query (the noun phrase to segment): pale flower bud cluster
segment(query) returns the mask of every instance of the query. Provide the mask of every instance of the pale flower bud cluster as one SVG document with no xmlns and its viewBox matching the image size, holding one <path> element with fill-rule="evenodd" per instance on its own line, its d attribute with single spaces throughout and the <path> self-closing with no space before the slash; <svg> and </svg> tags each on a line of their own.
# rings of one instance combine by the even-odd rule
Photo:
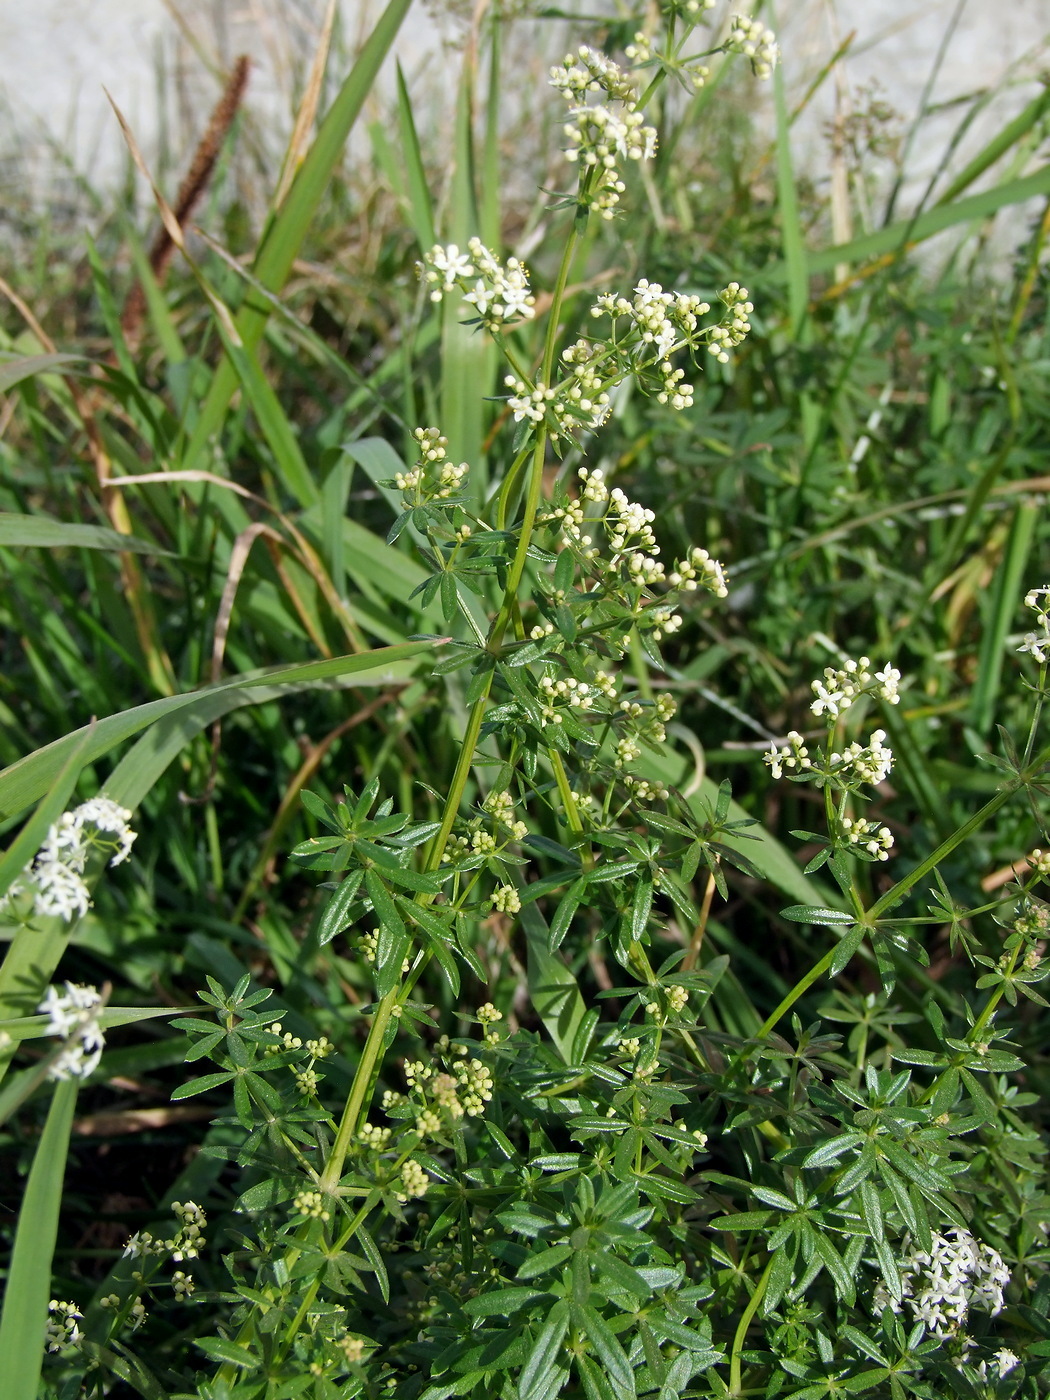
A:
<svg viewBox="0 0 1050 1400">
<path fill-rule="evenodd" d="M 707 550 L 695 545 L 686 559 L 677 562 L 667 580 L 670 585 L 687 592 L 703 587 L 721 599 L 728 596 L 727 575 L 723 565 L 711 556 Z"/>
<path fill-rule="evenodd" d="M 415 1161 L 411 1159 L 403 1164 L 400 1172 L 401 1190 L 396 1193 L 396 1199 L 403 1204 L 409 1200 L 423 1197 L 429 1189 L 430 1179 L 422 1167 Z"/>
<path fill-rule="evenodd" d="M 748 290 L 732 281 L 719 295 L 726 307 L 726 311 L 721 322 L 709 331 L 708 353 L 724 364 L 729 362 L 729 352 L 744 340 L 752 328 L 747 316 L 754 310 L 753 303 L 748 298 Z"/>
<path fill-rule="evenodd" d="M 108 864 L 114 866 L 124 862 L 137 835 L 129 825 L 131 813 L 108 798 L 96 797 L 65 813 L 50 828 L 47 838 L 34 860 L 13 883 L 0 902 L 0 919 L 14 911 L 32 895 L 32 903 L 24 913 L 61 918 L 67 921 L 84 916 L 91 904 L 89 889 L 83 877 L 89 853 L 97 849 L 108 857 Z"/>
<path fill-rule="evenodd" d="M 562 724 L 561 708 L 587 712 L 594 707 L 595 697 L 589 684 L 572 677 L 556 678 L 550 675 L 543 675 L 538 684 L 542 715 L 545 723 Z"/>
<path fill-rule="evenodd" d="M 569 144 L 565 152 L 567 158 L 581 167 L 579 198 L 606 219 L 611 219 L 625 187 L 618 164 L 622 160 L 650 160 L 656 151 L 656 129 L 645 125 L 633 83 L 618 65 L 599 51 L 582 45 L 576 53 L 567 54 L 564 64 L 551 68 L 550 84 L 562 92 L 569 106 L 569 120 L 563 128 Z M 597 93 L 598 101 L 589 100 Z"/>
<path fill-rule="evenodd" d="M 503 1019 L 503 1014 L 490 1002 L 478 1007 L 477 1016 L 483 1028 L 484 1038 L 487 1044 L 494 1045 L 499 1043 L 500 1037 L 495 1028 L 496 1023 Z"/>
<path fill-rule="evenodd" d="M 396 473 L 391 484 L 403 492 L 405 507 L 413 507 L 429 501 L 448 500 L 460 491 L 469 471 L 468 464 L 462 463 L 457 466 L 447 456 L 447 440 L 436 427 L 414 429 L 413 436 L 419 445 L 419 455 L 415 464 L 408 472 Z M 464 540 L 471 534 L 468 528 Z"/>
<path fill-rule="evenodd" d="M 375 964 L 378 952 L 379 934 L 375 931 L 367 931 L 359 935 L 358 942 L 364 961 L 370 964 Z M 409 972 L 411 965 L 410 959 L 406 956 L 403 960 L 401 970 L 403 976 Z"/>
<path fill-rule="evenodd" d="M 182 1203 L 175 1201 L 171 1208 L 180 1224 L 173 1236 L 167 1239 L 155 1239 L 149 1231 L 137 1232 L 130 1237 L 123 1252 L 123 1257 L 133 1259 L 166 1256 L 177 1262 L 197 1258 L 205 1243 L 204 1233 L 207 1223 L 205 1212 L 193 1201 Z"/>
<path fill-rule="evenodd" d="M 1045 851 L 1039 848 L 1034 848 L 1026 858 L 1028 865 L 1045 879 L 1050 878 L 1050 850 Z"/>
<path fill-rule="evenodd" d="M 633 799 L 638 802 L 667 801 L 670 796 L 670 791 L 666 785 L 661 782 L 639 779 L 629 774 L 624 776 L 623 783 Z"/>
<path fill-rule="evenodd" d="M 1050 585 L 1029 590 L 1024 599 L 1025 606 L 1035 611 L 1039 630 L 1026 633 L 1022 644 L 1017 650 L 1030 654 L 1039 665 L 1044 665 L 1050 657 Z"/>
<path fill-rule="evenodd" d="M 504 265 L 478 238 L 473 237 L 468 242 L 466 255 L 455 245 L 435 245 L 424 257 L 420 270 L 423 281 L 430 289 L 431 301 L 440 302 L 445 295 L 458 288 L 467 302 L 474 306 L 483 325 L 491 331 L 498 331 L 508 324 L 532 318 L 535 314 L 535 299 L 529 287 L 527 270 L 519 260 L 511 256 Z"/>
<path fill-rule="evenodd" d="M 508 828 L 513 839 L 521 840 L 529 833 L 526 823 L 515 818 L 515 803 L 507 790 L 501 790 L 490 793 L 483 804 L 483 810 L 491 816 L 498 824 Z"/>
<path fill-rule="evenodd" d="M 730 30 L 725 46 L 726 52 L 740 52 L 749 59 L 755 76 L 761 79 L 769 79 L 779 59 L 779 52 L 774 33 L 757 19 L 742 15 L 734 15 L 730 22 Z"/>
<path fill-rule="evenodd" d="M 815 715 L 826 714 L 831 721 L 839 718 L 862 694 L 872 694 L 891 704 L 899 703 L 898 687 L 900 680 L 900 672 L 889 666 L 873 675 L 870 671 L 870 658 L 863 656 L 856 661 L 849 659 L 842 668 L 825 667 L 822 679 L 815 680 L 811 685 L 816 697 L 810 708 Z"/>
<path fill-rule="evenodd" d="M 943 1339 L 957 1336 L 965 1323 L 970 1307 L 995 1315 L 1002 1310 L 1004 1299 L 1003 1291 L 1010 1278 L 1010 1272 L 998 1251 L 975 1238 L 967 1228 L 953 1228 L 943 1235 L 934 1235 L 929 1254 L 912 1246 L 906 1250 L 900 1269 L 903 1301 L 896 1300 L 883 1284 L 875 1292 L 875 1313 L 889 1308 L 899 1315 L 905 1302 L 915 1322 L 922 1322 L 928 1334 Z"/>
<path fill-rule="evenodd" d="M 847 843 L 858 854 L 864 857 L 880 861 L 886 861 L 893 842 L 892 835 L 888 828 L 861 818 L 852 819 L 844 816 L 839 821 L 841 832 Z"/>
<path fill-rule="evenodd" d="M 296 1194 L 293 1200 L 294 1213 L 299 1216 L 327 1221 L 331 1218 L 330 1213 L 325 1207 L 323 1194 L 316 1190 L 302 1190 Z"/>
<path fill-rule="evenodd" d="M 499 912 L 512 914 L 521 911 L 521 900 L 517 889 L 512 885 L 500 885 L 494 891 L 492 897 L 493 907 Z"/>
</svg>

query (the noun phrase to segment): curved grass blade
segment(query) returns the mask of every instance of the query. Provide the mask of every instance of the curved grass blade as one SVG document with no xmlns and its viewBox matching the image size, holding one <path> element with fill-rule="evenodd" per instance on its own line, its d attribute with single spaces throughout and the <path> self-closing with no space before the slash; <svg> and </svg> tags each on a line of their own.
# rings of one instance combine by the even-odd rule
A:
<svg viewBox="0 0 1050 1400">
<path fill-rule="evenodd" d="M 376 649 L 369 652 L 296 665 L 266 668 L 184 695 L 165 697 L 94 722 L 81 757 L 81 766 L 90 763 L 157 721 L 197 707 L 206 712 L 220 695 L 321 682 L 349 676 L 378 675 L 382 684 L 401 677 L 392 667 L 432 647 L 435 643 L 427 641 Z M 16 814 L 41 797 L 87 732 L 84 728 L 29 754 L 0 773 L 0 817 Z"/>
</svg>

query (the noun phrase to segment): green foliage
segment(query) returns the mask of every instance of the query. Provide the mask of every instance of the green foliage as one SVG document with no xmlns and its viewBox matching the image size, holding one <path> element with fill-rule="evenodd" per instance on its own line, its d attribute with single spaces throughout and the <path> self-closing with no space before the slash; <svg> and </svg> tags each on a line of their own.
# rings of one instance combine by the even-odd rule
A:
<svg viewBox="0 0 1050 1400">
<path fill-rule="evenodd" d="M 93 298 L 79 346 L 60 354 L 30 330 L 3 336 L 0 549 L 5 570 L 0 796 L 4 825 L 0 1047 L 10 1262 L 0 1334 L 0 1370 L 24 1400 L 139 1394 L 149 1400 L 447 1400 L 880 1396 L 1037 1397 L 1047 1390 L 1046 975 L 1048 593 L 1033 571 L 1047 538 L 1038 504 L 1047 421 L 1044 219 L 997 284 L 959 246 L 941 273 L 916 270 L 909 246 L 1048 188 L 1020 159 L 1043 132 L 1040 96 L 912 218 L 888 217 L 832 246 L 824 206 L 794 168 L 788 88 L 775 70 L 776 144 L 765 151 L 749 109 L 776 56 L 764 24 L 678 5 L 598 26 L 554 74 L 577 182 L 532 204 L 500 185 L 500 87 L 519 22 L 493 10 L 479 27 L 490 105 L 476 123 L 477 48 L 466 47 L 447 169 L 439 165 L 399 72 L 395 121 L 370 129 L 388 200 L 343 168 L 343 146 L 408 7 L 391 0 L 245 261 L 213 243 L 163 290 L 149 279 L 144 343 L 124 339 L 104 248 L 87 250 Z M 888 148 L 858 117 L 848 173 L 858 221 L 880 196 L 859 161 Z M 365 226 L 353 284 L 340 273 L 354 221 Z M 532 228 L 532 272 L 499 248 Z M 1024 589 L 1034 631 L 1016 630 Z"/>
</svg>

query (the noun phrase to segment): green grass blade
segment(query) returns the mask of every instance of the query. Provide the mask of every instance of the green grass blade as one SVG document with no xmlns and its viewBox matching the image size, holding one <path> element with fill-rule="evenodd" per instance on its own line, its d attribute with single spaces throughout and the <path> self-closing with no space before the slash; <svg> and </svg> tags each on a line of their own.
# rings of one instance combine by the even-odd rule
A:
<svg viewBox="0 0 1050 1400">
<path fill-rule="evenodd" d="M 410 99 L 399 63 L 397 69 L 398 114 L 404 167 L 402 173 L 407 192 L 411 224 L 422 251 L 428 251 L 436 241 L 432 201 L 427 183 L 421 148 Z"/>
<path fill-rule="evenodd" d="M 254 276 L 272 292 L 280 291 L 315 217 L 352 128 L 373 85 L 382 62 L 410 6 L 412 0 L 390 0 L 326 116 L 278 213 L 271 220 L 253 267 Z M 184 465 L 192 466 L 206 453 L 210 439 L 220 430 L 238 378 L 228 359 L 217 368 L 184 457 Z M 249 295 L 235 320 L 241 343 L 250 350 L 260 342 L 270 312 L 267 304 Z"/>
<path fill-rule="evenodd" d="M 945 204 L 950 202 L 966 189 L 1003 155 L 1032 130 L 1050 108 L 1050 90 L 1045 89 L 1010 122 L 970 161 L 938 198 L 937 204 Z"/>
<path fill-rule="evenodd" d="M 135 271 L 141 285 L 148 316 L 155 336 L 169 366 L 183 363 L 188 357 L 175 323 L 137 231 L 129 220 L 124 220 L 124 233 L 130 252 Z"/>
<path fill-rule="evenodd" d="M 78 757 L 82 767 L 157 721 L 201 704 L 222 693 L 322 681 L 377 672 L 384 675 L 392 664 L 406 660 L 432 647 L 432 642 L 418 642 L 314 662 L 261 669 L 185 695 L 167 697 L 109 716 L 31 753 L 0 773 L 0 816 L 19 813 L 43 795 L 86 734 L 89 738 Z"/>
<path fill-rule="evenodd" d="M 12 359 L 0 356 L 0 392 L 6 392 L 19 383 L 34 376 L 53 372 L 73 363 L 86 363 L 87 357 L 70 353 L 55 353 L 27 356 L 18 356 Z"/>
<path fill-rule="evenodd" d="M 841 245 L 808 254 L 809 273 L 828 273 L 838 264 L 864 262 L 889 254 L 897 254 L 957 224 L 989 218 L 1002 208 L 1050 193 L 1050 163 L 1031 175 L 1001 183 L 990 190 L 947 204 L 939 204 L 914 219 L 906 219 Z"/>
<path fill-rule="evenodd" d="M 1035 535 L 1036 526 L 1042 512 L 1041 507 L 1025 500 L 1018 507 L 1012 523 L 1001 563 L 997 572 L 989 616 L 985 623 L 981 640 L 976 679 L 971 699 L 971 724 L 977 733 L 983 736 L 990 730 L 994 718 L 1001 680 L 1006 639 L 1017 611 L 1027 564 Z"/>
<path fill-rule="evenodd" d="M 19 548 L 84 548 L 111 551 L 128 551 L 173 558 L 172 553 L 148 542 L 104 527 L 60 521 L 44 515 L 25 515 L 0 511 L 0 547 Z"/>
<path fill-rule="evenodd" d="M 441 430 L 449 440 L 449 456 L 456 461 L 467 461 L 472 469 L 468 487 L 475 500 L 484 499 L 486 480 L 482 459 L 486 409 L 485 394 L 490 394 L 495 372 L 494 347 L 478 328 L 461 324 L 469 309 L 453 295 L 442 302 L 442 377 L 439 409 Z M 474 182 L 474 155 L 472 125 L 474 66 L 468 53 L 464 59 L 456 110 L 454 160 L 449 219 L 449 239 L 462 248 L 479 229 Z"/>
<path fill-rule="evenodd" d="M 778 198 L 785 267 L 787 277 L 790 332 L 792 339 L 798 339 L 806 317 L 809 295 L 807 256 L 801 223 L 790 141 L 790 123 L 782 67 L 779 63 L 774 71 L 775 103 L 777 126 L 776 146 Z"/>
<path fill-rule="evenodd" d="M 21 1206 L 0 1319 L 0 1372 L 5 1400 L 37 1400 L 44 1350 L 44 1339 L 51 1288 L 52 1260 L 56 1241 L 66 1159 L 78 1088 L 76 1079 L 57 1084 L 41 1139 L 35 1152 Z"/>
<path fill-rule="evenodd" d="M 106 793 L 126 807 L 135 808 L 164 771 L 188 743 L 216 720 L 239 708 L 267 703 L 315 686 L 316 682 L 304 682 L 294 685 L 266 686 L 250 690 L 207 694 L 195 705 L 163 718 L 148 730 L 118 764 L 106 784 Z M 390 659 L 381 665 L 354 673 L 354 685 L 385 685 L 408 682 L 414 669 L 413 660 Z M 430 643 L 417 643 L 383 649 L 386 654 L 400 653 L 402 657 L 427 648 Z"/>
<path fill-rule="evenodd" d="M 273 455 L 279 477 L 301 507 L 307 508 L 320 500 L 320 493 L 304 458 L 296 435 L 281 405 L 276 393 L 265 376 L 252 349 L 235 344 L 225 331 L 221 321 L 217 318 L 216 323 L 229 361 L 243 390 L 246 400 L 254 412 L 263 436 Z"/>
</svg>

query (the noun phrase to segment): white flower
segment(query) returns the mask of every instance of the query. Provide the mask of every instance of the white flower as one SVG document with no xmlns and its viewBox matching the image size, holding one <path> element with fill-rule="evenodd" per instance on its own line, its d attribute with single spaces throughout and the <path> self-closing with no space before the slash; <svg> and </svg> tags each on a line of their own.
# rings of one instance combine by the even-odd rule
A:
<svg viewBox="0 0 1050 1400">
<path fill-rule="evenodd" d="M 109 856 L 109 865 L 117 865 L 127 858 L 136 835 L 129 825 L 131 813 L 108 798 L 96 797 L 65 813 L 50 827 L 47 837 L 32 863 L 12 885 L 0 903 L 0 914 L 7 909 L 13 896 L 32 890 L 34 899 L 33 912 L 38 916 L 57 917 L 67 921 L 84 916 L 90 906 L 90 892 L 82 876 L 91 849 L 99 849 Z"/>
<path fill-rule="evenodd" d="M 1004 1346 L 995 1354 L 994 1359 L 1000 1378 L 1006 1375 L 1019 1364 L 1020 1358 L 1008 1348 Z"/>
<path fill-rule="evenodd" d="M 996 1249 L 978 1240 L 966 1229 L 952 1228 L 943 1235 L 933 1235 L 931 1252 L 927 1253 L 911 1246 L 905 1252 L 900 1271 L 903 1297 L 916 1321 L 921 1321 L 931 1335 L 942 1338 L 958 1336 L 972 1305 L 997 1316 L 1003 1306 L 1003 1290 L 1011 1274 Z M 899 1314 L 903 1302 L 893 1299 L 883 1284 L 876 1291 L 874 1302 L 877 1311 L 888 1307 Z"/>
<path fill-rule="evenodd" d="M 764 762 L 768 763 L 773 779 L 780 779 L 785 768 L 802 772 L 812 767 L 812 761 L 802 735 L 796 731 L 791 731 L 786 737 L 785 744 L 778 746 L 775 740 L 771 742 L 770 751 L 763 756 Z"/>
<path fill-rule="evenodd" d="M 55 1080 L 88 1077 L 98 1065 L 104 1045 L 104 1037 L 98 1022 L 98 1013 L 102 1006 L 102 999 L 96 988 L 80 986 L 67 981 L 65 995 L 51 985 L 37 1010 L 50 1018 L 44 1032 L 67 1042 L 48 1070 L 49 1077 Z"/>
</svg>

